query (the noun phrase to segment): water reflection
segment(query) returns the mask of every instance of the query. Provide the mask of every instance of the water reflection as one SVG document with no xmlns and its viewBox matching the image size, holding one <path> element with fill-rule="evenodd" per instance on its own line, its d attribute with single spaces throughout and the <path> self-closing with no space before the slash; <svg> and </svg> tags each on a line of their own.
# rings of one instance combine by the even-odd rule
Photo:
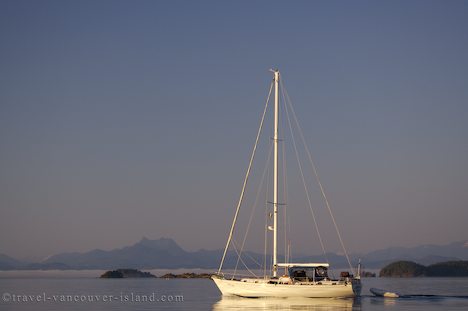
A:
<svg viewBox="0 0 468 311">
<path fill-rule="evenodd" d="M 393 307 L 398 301 L 398 299 L 396 298 L 391 298 L 375 297 L 371 297 L 370 300 L 370 304 L 375 306 L 380 305 L 382 305 L 386 307 Z"/>
<path fill-rule="evenodd" d="M 213 305 L 213 310 L 242 310 L 246 309 L 255 310 L 361 310 L 361 302 L 359 298 L 351 299 L 306 298 L 251 298 L 229 297 L 223 297 Z"/>
</svg>

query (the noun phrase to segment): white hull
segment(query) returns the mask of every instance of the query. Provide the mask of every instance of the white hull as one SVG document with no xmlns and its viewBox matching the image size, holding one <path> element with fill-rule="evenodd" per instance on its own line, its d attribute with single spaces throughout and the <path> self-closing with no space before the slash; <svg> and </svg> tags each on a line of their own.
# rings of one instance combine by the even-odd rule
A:
<svg viewBox="0 0 468 311">
<path fill-rule="evenodd" d="M 338 282 L 322 282 L 322 284 L 272 284 L 259 279 L 259 283 L 251 282 L 245 282 L 237 280 L 228 280 L 216 277 L 212 277 L 213 280 L 223 295 L 227 296 L 254 297 L 293 297 L 316 298 L 344 298 L 358 296 L 360 295 L 361 287 L 360 280 L 353 280 L 352 283 Z"/>
</svg>

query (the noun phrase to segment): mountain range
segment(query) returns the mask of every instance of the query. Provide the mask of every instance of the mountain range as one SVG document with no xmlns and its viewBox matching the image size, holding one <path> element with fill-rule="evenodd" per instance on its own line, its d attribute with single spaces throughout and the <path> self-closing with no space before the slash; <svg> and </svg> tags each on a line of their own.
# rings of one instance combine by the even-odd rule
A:
<svg viewBox="0 0 468 311">
<path fill-rule="evenodd" d="M 146 269 L 166 269 L 189 268 L 216 269 L 219 263 L 223 250 L 206 250 L 202 249 L 194 252 L 190 252 L 183 249 L 173 240 L 169 238 L 162 238 L 154 240 L 143 238 L 138 242 L 130 246 L 107 251 L 98 249 L 82 253 L 76 252 L 61 253 L 49 257 L 39 262 L 24 262 L 0 253 L 0 270 L 47 270 L 56 269 L 60 270 L 73 269 L 114 269 L 123 268 Z M 437 262 L 453 260 L 468 260 L 468 241 L 462 241 L 444 245 L 423 245 L 415 247 L 394 247 L 373 251 L 366 254 L 352 254 L 350 258 L 354 266 L 360 258 L 365 269 L 378 269 L 393 261 L 402 260 L 410 260 L 426 266 Z M 257 263 L 262 263 L 264 259 L 262 254 L 251 252 L 244 252 L 241 259 L 251 268 L 260 268 Z M 327 253 L 327 258 L 331 265 L 336 268 L 347 267 L 346 257 L 333 253 Z M 302 256 L 293 260 L 299 262 L 324 262 L 324 255 Z M 235 251 L 229 251 L 226 257 L 224 267 L 233 268 L 238 260 Z M 243 265 L 242 260 L 238 266 L 242 269 Z"/>
</svg>

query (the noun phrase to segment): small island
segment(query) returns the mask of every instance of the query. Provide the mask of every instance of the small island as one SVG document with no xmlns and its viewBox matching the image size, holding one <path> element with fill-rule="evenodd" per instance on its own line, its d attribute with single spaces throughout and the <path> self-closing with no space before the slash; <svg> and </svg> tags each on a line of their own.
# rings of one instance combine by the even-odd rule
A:
<svg viewBox="0 0 468 311">
<path fill-rule="evenodd" d="M 367 278 L 372 277 L 376 277 L 376 273 L 367 271 L 362 271 L 361 273 L 361 277 L 365 277 Z"/>
<path fill-rule="evenodd" d="M 100 278 L 157 278 L 158 277 L 148 272 L 144 272 L 136 269 L 118 269 L 116 270 L 110 270 L 101 275 Z M 207 273 L 191 273 L 187 272 L 187 273 L 178 274 L 168 273 L 161 276 L 159 278 L 168 279 L 198 279 L 202 278 L 207 279 L 211 278 L 211 274 Z"/>
<path fill-rule="evenodd" d="M 427 267 L 411 261 L 398 261 L 388 265 L 381 269 L 379 276 L 382 277 L 468 277 L 468 261 L 451 261 L 438 263 L 427 266 Z"/>
<path fill-rule="evenodd" d="M 160 278 L 168 279 L 179 278 L 187 279 L 202 278 L 207 278 L 207 279 L 211 278 L 211 275 L 213 274 L 203 273 L 198 274 L 196 273 L 189 273 L 175 274 L 169 273 L 164 275 L 163 274 Z"/>
<path fill-rule="evenodd" d="M 156 276 L 148 272 L 144 272 L 134 269 L 116 269 L 118 270 L 114 270 L 108 271 L 101 275 L 100 278 L 156 278 Z"/>
</svg>

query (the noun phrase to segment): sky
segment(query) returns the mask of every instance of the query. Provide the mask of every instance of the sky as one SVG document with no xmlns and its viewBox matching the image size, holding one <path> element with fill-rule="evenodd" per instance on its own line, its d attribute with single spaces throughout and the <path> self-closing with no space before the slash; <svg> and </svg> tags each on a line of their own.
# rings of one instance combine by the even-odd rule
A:
<svg viewBox="0 0 468 311">
<path fill-rule="evenodd" d="M 414 246 L 422 244 L 442 244 L 468 239 L 468 5 L 468 1 L 93 1 L 2 1 L 0 10 L 0 252 L 14 257 L 36 260 L 58 252 L 116 248 L 135 243 L 144 236 L 153 239 L 170 236 L 186 250 L 217 249 L 224 247 L 270 82 L 270 68 L 278 68 L 297 113 L 349 252 L 362 252 L 394 246 Z M 293 199 L 288 195 L 291 236 L 297 252 L 317 254 L 317 240 L 308 220 L 293 211 Z M 263 234 L 259 234 L 248 247 L 262 250 Z M 328 240 L 330 251 L 340 251 L 335 237 Z M 326 233 L 334 233 L 327 221 L 319 221 Z M 293 182 L 288 186 L 294 194 L 302 186 Z M 257 173 L 263 171 L 262 163 L 256 163 Z M 262 219 L 253 227 L 263 229 Z M 244 221 L 250 213 L 241 211 Z"/>
</svg>

